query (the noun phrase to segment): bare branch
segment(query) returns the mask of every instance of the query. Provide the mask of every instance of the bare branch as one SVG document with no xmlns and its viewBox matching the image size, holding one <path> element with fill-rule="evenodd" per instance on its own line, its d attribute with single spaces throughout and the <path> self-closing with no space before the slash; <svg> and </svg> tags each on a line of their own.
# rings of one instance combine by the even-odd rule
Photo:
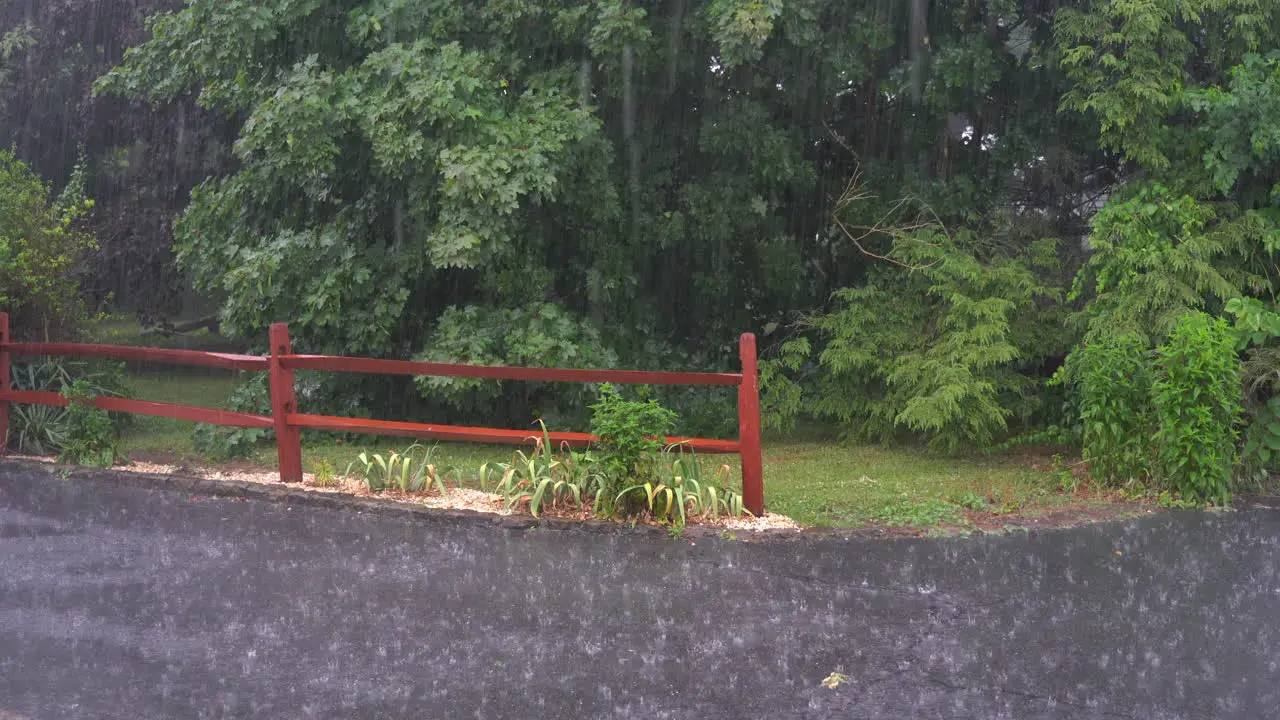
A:
<svg viewBox="0 0 1280 720">
<path fill-rule="evenodd" d="M 881 234 L 890 237 L 893 241 L 904 240 L 919 231 L 929 228 L 936 228 L 946 235 L 947 231 L 934 211 L 927 205 L 910 196 L 896 200 L 871 226 L 855 226 L 845 222 L 841 217 L 843 212 L 857 203 L 873 199 L 875 195 L 862 188 L 860 168 L 856 168 L 834 208 L 832 219 L 835 224 L 863 255 L 895 264 L 910 270 L 921 270 L 936 265 L 939 261 L 917 266 L 906 263 L 889 256 L 872 252 L 863 245 L 863 241 L 874 235 Z M 903 209 L 914 204 L 920 207 L 914 220 L 906 223 L 893 222 Z M 840 138 L 833 133 L 837 140 L 843 144 Z"/>
</svg>

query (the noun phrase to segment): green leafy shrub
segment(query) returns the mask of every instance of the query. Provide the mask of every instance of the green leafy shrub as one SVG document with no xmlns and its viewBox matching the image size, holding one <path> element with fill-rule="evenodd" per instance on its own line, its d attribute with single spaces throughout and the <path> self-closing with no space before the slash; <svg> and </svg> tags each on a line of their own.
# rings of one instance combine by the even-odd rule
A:
<svg viewBox="0 0 1280 720">
<path fill-rule="evenodd" d="M 96 247 L 92 236 L 79 229 L 78 222 L 92 206 L 92 201 L 83 198 L 83 174 L 78 166 L 62 198 L 55 200 L 42 180 L 25 164 L 8 151 L 0 151 L 0 311 L 10 312 L 13 336 L 18 339 L 29 337 L 52 339 L 71 335 L 84 316 L 75 269 L 83 254 Z"/>
<path fill-rule="evenodd" d="M 1280 465 L 1280 395 L 1271 395 L 1265 402 L 1250 406 L 1247 411 L 1248 420 L 1242 434 L 1241 460 L 1237 476 L 1239 480 L 1256 490 L 1260 490 Z"/>
<path fill-rule="evenodd" d="M 1244 351 L 1245 359 L 1242 366 L 1246 425 L 1242 435 L 1243 442 L 1237 479 L 1255 489 L 1260 489 L 1280 467 L 1280 346 L 1275 342 L 1280 336 L 1280 313 L 1255 298 L 1234 298 L 1226 304 L 1226 311 L 1234 316 L 1233 330 L 1238 348 Z"/>
<path fill-rule="evenodd" d="M 121 456 L 119 449 L 117 428 L 107 412 L 90 405 L 94 398 L 93 387 L 86 380 L 77 380 L 68 386 L 64 387 L 62 393 L 70 402 L 66 409 L 67 431 L 62 444 L 59 461 L 95 467 L 111 467 Z"/>
<path fill-rule="evenodd" d="M 1155 439 L 1159 447 L 1159 474 L 1184 499 L 1228 503 L 1232 489 L 1232 475 L 1236 461 L 1238 429 L 1242 414 L 1241 367 L 1233 334 L 1224 319 L 1215 320 L 1202 313 L 1187 315 L 1177 326 L 1166 343 L 1158 349 L 1157 373 L 1152 383 L 1152 398 L 1157 429 Z"/>
<path fill-rule="evenodd" d="M 58 358 L 47 358 L 34 362 L 17 362 L 11 367 L 11 384 L 14 389 L 53 392 L 61 392 L 78 381 L 93 396 L 122 396 L 125 390 L 123 367 L 118 363 L 73 360 Z M 18 452 L 36 455 L 47 455 L 60 452 L 72 431 L 70 414 L 67 408 L 41 405 L 15 404 L 11 406 L 9 445 Z M 127 421 L 128 415 L 108 415 L 117 424 Z"/>
<path fill-rule="evenodd" d="M 1223 319 L 1214 320 L 1204 313 L 1190 312 L 1177 322 L 1167 340 L 1152 354 L 1143 338 L 1135 334 L 1095 337 L 1072 356 L 1066 369 L 1078 392 L 1084 454 L 1092 477 L 1100 482 L 1131 487 L 1154 479 L 1190 502 L 1207 501 L 1223 504 L 1230 499 L 1238 454 L 1239 427 L 1243 418 L 1241 364 L 1237 351 L 1240 335 Z M 1245 451 L 1264 455 L 1266 437 L 1253 430 L 1254 435 L 1246 441 Z"/>
<path fill-rule="evenodd" d="M 441 315 L 424 351 L 415 358 L 422 361 L 487 365 L 571 368 L 607 368 L 617 366 L 617 356 L 603 345 L 598 331 L 589 322 L 552 303 L 537 303 L 519 308 L 450 307 Z M 424 397 L 442 401 L 466 416 L 485 417 L 491 425 L 496 414 L 517 425 L 541 418 L 553 425 L 566 425 L 580 419 L 591 391 L 587 384 L 565 383 L 516 382 L 471 378 L 418 376 L 414 384 Z"/>
<path fill-rule="evenodd" d="M 1150 406 L 1151 378 L 1151 362 L 1146 343 L 1137 335 L 1123 335 L 1118 337 L 1102 338 L 1086 343 L 1072 359 L 1074 364 L 1071 368 L 1078 394 L 1083 454 L 1095 481 L 1116 485 L 1134 481 L 1143 482 L 1150 476 L 1150 462 L 1154 453 L 1152 443 L 1153 419 Z"/>
<path fill-rule="evenodd" d="M 667 443 L 666 438 L 678 420 L 676 414 L 652 399 L 643 402 L 626 400 L 614 385 L 605 383 L 599 388 L 599 401 L 592 406 L 591 430 L 596 439 L 596 444 L 606 481 L 605 495 L 607 512 L 614 512 L 613 502 L 623 487 L 636 481 L 645 481 L 653 478 L 659 453 Z M 625 513 L 633 508 L 619 508 Z"/>
</svg>

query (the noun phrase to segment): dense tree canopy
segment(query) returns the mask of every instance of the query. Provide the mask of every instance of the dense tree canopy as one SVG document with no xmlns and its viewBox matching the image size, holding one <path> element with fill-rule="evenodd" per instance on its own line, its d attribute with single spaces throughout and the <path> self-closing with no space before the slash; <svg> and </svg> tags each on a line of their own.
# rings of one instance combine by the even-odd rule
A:
<svg viewBox="0 0 1280 720">
<path fill-rule="evenodd" d="M 316 2 L 197 2 L 153 21 L 153 40 L 136 50 L 98 89 L 164 102 L 196 93 L 203 106 L 242 118 L 235 174 L 211 179 L 196 192 L 178 230 L 179 251 L 205 287 L 228 292 L 228 325 L 248 332 L 273 319 L 293 319 L 307 340 L 335 349 L 387 352 L 419 349 L 432 320 L 450 305 L 520 306 L 549 299 L 604 330 L 610 342 L 633 353 L 649 342 L 673 341 L 693 351 L 727 346 L 733 334 L 822 303 L 826 293 L 861 277 L 867 263 L 833 228 L 828 214 L 858 168 L 881 199 L 852 208 L 850 222 L 879 215 L 901 194 L 918 194 L 945 223 L 984 222 L 1005 235 L 1033 232 L 1000 215 L 1012 207 L 1045 211 L 1049 234 L 1081 222 L 1070 205 L 1080 199 L 1052 191 L 1106 164 L 1094 141 L 1057 113 L 1061 76 L 1043 56 L 1052 53 L 1050 13 L 1041 3 L 948 3 L 934 8 L 913 44 L 908 6 L 892 2 L 715 3 L 503 2 L 468 9 L 451 2 Z M 1051 138 L 1051 167 L 1033 168 Z"/>
</svg>

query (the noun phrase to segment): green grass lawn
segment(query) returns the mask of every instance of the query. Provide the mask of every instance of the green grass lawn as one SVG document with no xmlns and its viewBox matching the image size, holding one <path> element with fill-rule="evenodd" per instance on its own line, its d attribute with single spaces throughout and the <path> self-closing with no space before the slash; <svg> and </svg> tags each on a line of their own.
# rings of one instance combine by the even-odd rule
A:
<svg viewBox="0 0 1280 720">
<path fill-rule="evenodd" d="M 766 497 L 769 507 L 806 525 L 859 525 L 872 522 L 894 525 L 931 525 L 957 518 L 961 507 L 1009 512 L 1032 512 L 1064 503 L 1068 497 L 1062 494 L 1053 475 L 1012 458 L 954 458 L 933 456 L 921 450 L 810 442 L 766 443 L 765 454 Z"/>
<path fill-rule="evenodd" d="M 182 371 L 132 373 L 127 376 L 130 397 L 135 399 L 185 404 L 224 409 L 230 394 L 238 382 L 241 373 L 212 371 L 195 373 Z M 193 444 L 194 423 L 175 419 L 133 415 L 122 435 L 123 449 L 127 452 L 170 454 L 182 460 L 197 459 Z"/>
<path fill-rule="evenodd" d="M 1071 499 L 1060 493 L 1052 473 L 1036 470 L 1016 458 L 950 458 L 934 456 L 922 450 L 849 445 L 830 440 L 767 439 L 764 462 L 767 506 L 773 511 L 790 516 L 806 526 L 853 526 L 871 523 L 928 526 L 956 519 L 962 507 L 1025 513 L 1051 509 Z M 135 398 L 223 408 L 238 379 L 236 372 L 195 374 L 145 373 L 130 376 Z M 201 460 L 193 447 L 193 422 L 137 416 L 122 437 L 126 452 L 165 455 L 187 462 Z M 414 442 L 408 438 L 362 437 L 342 442 L 325 433 L 303 433 L 304 468 L 311 473 L 322 463 L 342 473 L 361 451 L 382 452 L 402 450 Z M 434 451 L 438 467 L 453 469 L 451 482 L 474 486 L 482 463 L 509 460 L 518 447 L 440 442 Z M 272 469 L 278 465 L 274 445 L 263 445 L 249 458 L 256 464 Z M 707 464 L 727 462 L 738 476 L 737 456 L 702 456 Z"/>
</svg>

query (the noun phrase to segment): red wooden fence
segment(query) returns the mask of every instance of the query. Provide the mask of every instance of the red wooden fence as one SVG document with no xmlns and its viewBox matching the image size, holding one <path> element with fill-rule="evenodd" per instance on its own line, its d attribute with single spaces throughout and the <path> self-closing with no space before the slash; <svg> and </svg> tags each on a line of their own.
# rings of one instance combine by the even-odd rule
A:
<svg viewBox="0 0 1280 720">
<path fill-rule="evenodd" d="M 759 517 L 764 511 L 756 338 L 750 333 L 740 336 L 741 373 L 711 373 L 484 366 L 293 354 L 286 324 L 271 325 L 269 357 L 155 348 L 64 343 L 11 343 L 7 313 L 0 313 L 0 455 L 6 450 L 10 402 L 64 406 L 69 401 L 58 393 L 43 391 L 17 391 L 10 388 L 10 356 L 62 356 L 157 362 L 269 373 L 271 417 L 187 405 L 104 397 L 94 398 L 93 405 L 105 410 L 165 417 L 219 425 L 275 429 L 281 481 L 298 482 L 302 480 L 300 432 L 303 428 L 367 434 L 404 436 L 456 441 L 521 444 L 533 441 L 537 434 L 532 431 L 415 423 L 305 414 L 299 409 L 294 384 L 294 370 L 442 376 L 513 380 L 632 384 L 669 384 L 738 387 L 739 440 L 670 437 L 669 441 L 706 453 L 737 454 L 741 457 L 744 506 Z M 552 443 L 586 447 L 595 439 L 587 433 L 550 432 Z"/>
</svg>

